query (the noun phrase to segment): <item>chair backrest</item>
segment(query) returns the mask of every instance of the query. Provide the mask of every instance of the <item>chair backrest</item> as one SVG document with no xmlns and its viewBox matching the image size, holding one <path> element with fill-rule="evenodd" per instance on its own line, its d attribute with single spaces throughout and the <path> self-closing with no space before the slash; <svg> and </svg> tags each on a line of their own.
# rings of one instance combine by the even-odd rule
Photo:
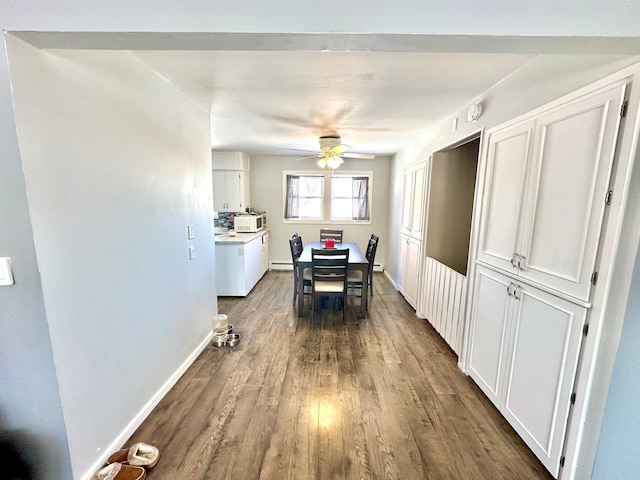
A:
<svg viewBox="0 0 640 480">
<path fill-rule="evenodd" d="M 295 266 L 303 250 L 303 246 L 302 239 L 298 234 L 294 234 L 294 236 L 289 240 L 291 253 L 293 262 Z"/>
<path fill-rule="evenodd" d="M 312 283 L 320 281 L 325 282 L 343 282 L 346 288 L 347 273 L 349 253 L 349 249 L 312 249 Z"/>
<path fill-rule="evenodd" d="M 372 234 L 368 244 L 365 256 L 369 262 L 369 270 L 371 271 L 373 270 L 374 262 L 378 244 L 379 237 L 373 234 Z"/>
<path fill-rule="evenodd" d="M 327 239 L 333 239 L 337 243 L 342 243 L 343 234 L 343 230 L 327 229 L 320 229 L 320 241 L 323 242 Z"/>
</svg>

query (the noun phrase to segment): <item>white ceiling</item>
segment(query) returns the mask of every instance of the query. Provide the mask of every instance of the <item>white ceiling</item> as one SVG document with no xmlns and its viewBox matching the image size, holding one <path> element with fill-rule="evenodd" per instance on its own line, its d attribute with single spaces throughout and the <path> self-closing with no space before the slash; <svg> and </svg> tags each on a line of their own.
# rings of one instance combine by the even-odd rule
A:
<svg viewBox="0 0 640 480">
<path fill-rule="evenodd" d="M 595 54 L 602 63 L 613 54 L 637 55 L 640 51 L 640 38 L 556 37 L 469 35 L 256 33 L 32 32 L 13 33 L 38 48 L 72 48 L 131 51 L 152 68 L 179 88 L 212 116 L 212 149 L 242 151 L 252 154 L 301 154 L 300 150 L 314 152 L 318 149 L 318 136 L 338 134 L 356 153 L 393 154 L 531 61 L 529 68 L 541 64 L 544 56 Z"/>
<path fill-rule="evenodd" d="M 183 91 L 204 109 L 212 114 L 212 148 L 220 150 L 239 150 L 251 153 L 296 153 L 291 150 L 317 150 L 319 136 L 337 134 L 357 153 L 392 154 L 411 142 L 428 128 L 470 101 L 533 58 L 531 54 L 511 54 L 379 52 L 165 51 L 135 51 L 136 55 Z"/>
</svg>

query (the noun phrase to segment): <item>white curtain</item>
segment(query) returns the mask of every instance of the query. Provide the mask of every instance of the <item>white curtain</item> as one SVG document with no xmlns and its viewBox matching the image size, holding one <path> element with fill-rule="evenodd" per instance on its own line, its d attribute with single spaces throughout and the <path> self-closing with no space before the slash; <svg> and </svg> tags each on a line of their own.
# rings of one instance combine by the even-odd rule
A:
<svg viewBox="0 0 640 480">
<path fill-rule="evenodd" d="M 299 198 L 300 176 L 292 175 L 287 175 L 286 186 L 285 216 L 286 219 L 292 219 L 299 218 Z"/>
<path fill-rule="evenodd" d="M 352 177 L 352 218 L 355 220 L 369 220 L 368 184 L 369 181 L 369 177 Z"/>
</svg>

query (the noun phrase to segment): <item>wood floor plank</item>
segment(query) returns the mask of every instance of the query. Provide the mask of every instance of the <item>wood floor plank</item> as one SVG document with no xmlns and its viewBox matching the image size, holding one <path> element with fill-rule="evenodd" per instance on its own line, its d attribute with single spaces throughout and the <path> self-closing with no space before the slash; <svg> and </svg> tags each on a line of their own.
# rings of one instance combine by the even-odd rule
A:
<svg viewBox="0 0 640 480">
<path fill-rule="evenodd" d="M 148 473 L 148 480 L 240 479 L 244 480 L 407 479 L 448 480 L 548 480 L 552 478 L 476 385 L 458 369 L 456 356 L 429 323 L 421 320 L 382 274 L 375 274 L 376 294 L 370 299 L 368 317 L 358 318 L 359 299 L 350 298 L 347 303 L 347 322 L 343 325 L 341 312 L 326 308 L 312 321 L 307 297 L 305 314 L 299 317 L 292 303 L 291 272 L 269 272 L 246 298 L 219 297 L 219 309 L 242 335 L 241 345 L 233 349 L 207 347 L 126 444 L 141 441 L 155 444 L 161 451 L 160 463 Z"/>
</svg>

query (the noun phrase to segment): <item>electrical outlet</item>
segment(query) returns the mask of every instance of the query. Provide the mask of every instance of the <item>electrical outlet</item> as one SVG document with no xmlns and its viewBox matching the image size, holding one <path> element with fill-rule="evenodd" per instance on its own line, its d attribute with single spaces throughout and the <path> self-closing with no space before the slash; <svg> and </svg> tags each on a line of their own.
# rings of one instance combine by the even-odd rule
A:
<svg viewBox="0 0 640 480">
<path fill-rule="evenodd" d="M 188 239 L 190 240 L 194 238 L 194 225 L 188 225 Z"/>
<path fill-rule="evenodd" d="M 195 246 L 189 246 L 189 259 L 192 260 L 195 258 Z"/>
</svg>

